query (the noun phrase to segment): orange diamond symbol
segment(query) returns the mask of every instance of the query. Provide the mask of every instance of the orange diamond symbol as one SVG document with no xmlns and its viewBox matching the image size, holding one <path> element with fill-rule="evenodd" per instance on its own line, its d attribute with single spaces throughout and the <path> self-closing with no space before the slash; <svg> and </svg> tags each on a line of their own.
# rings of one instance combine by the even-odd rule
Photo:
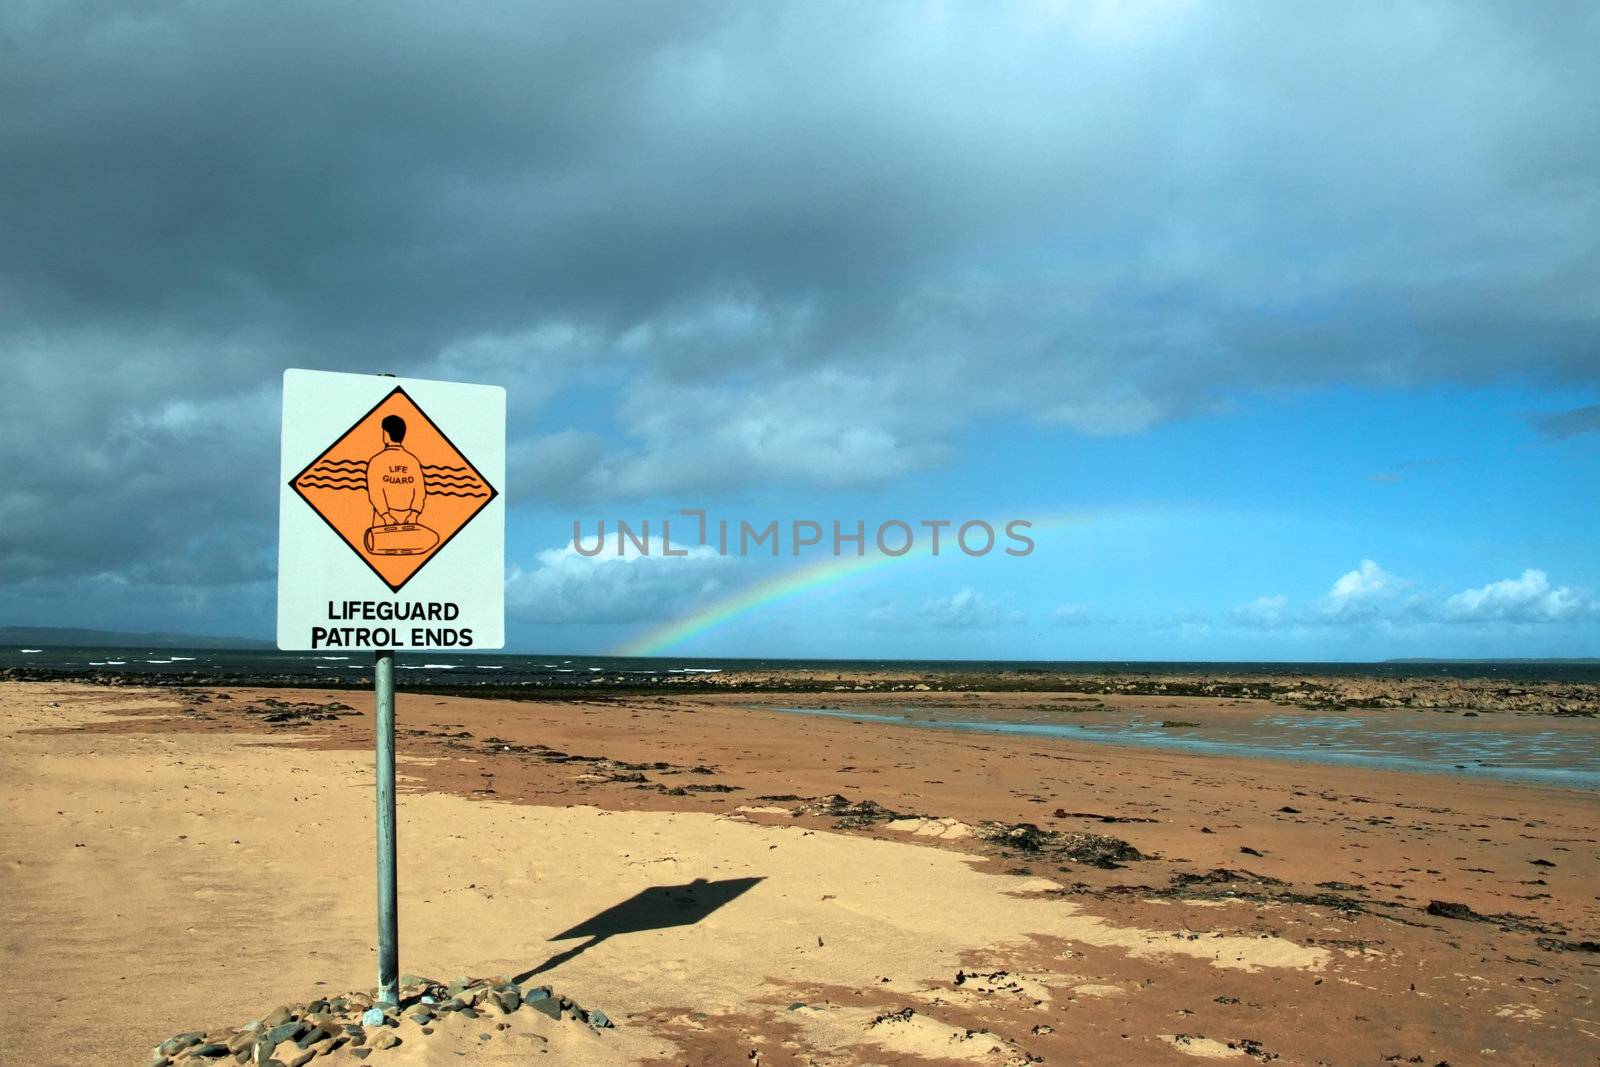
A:
<svg viewBox="0 0 1600 1067">
<path fill-rule="evenodd" d="M 397 592 L 449 543 L 499 493 L 402 388 L 395 388 L 289 482 L 291 487 L 390 588 Z"/>
</svg>

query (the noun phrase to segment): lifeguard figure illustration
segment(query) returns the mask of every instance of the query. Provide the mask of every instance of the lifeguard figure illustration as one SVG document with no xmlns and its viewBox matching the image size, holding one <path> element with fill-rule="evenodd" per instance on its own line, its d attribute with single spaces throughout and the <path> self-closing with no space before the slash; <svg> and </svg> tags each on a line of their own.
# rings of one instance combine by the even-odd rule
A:
<svg viewBox="0 0 1600 1067">
<path fill-rule="evenodd" d="M 391 414 L 382 419 L 381 426 L 383 449 L 368 460 L 366 468 L 366 484 L 373 511 L 371 525 L 365 534 L 365 548 L 374 555 L 417 555 L 431 550 L 439 541 L 437 533 L 419 522 L 427 499 L 427 483 L 421 460 L 402 446 L 408 429 L 402 416 Z"/>
</svg>

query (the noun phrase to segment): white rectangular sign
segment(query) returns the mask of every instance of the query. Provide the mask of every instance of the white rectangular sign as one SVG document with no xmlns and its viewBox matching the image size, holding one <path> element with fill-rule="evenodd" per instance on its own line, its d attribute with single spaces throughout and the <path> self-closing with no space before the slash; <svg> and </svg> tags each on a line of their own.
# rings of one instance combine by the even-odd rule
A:
<svg viewBox="0 0 1600 1067">
<path fill-rule="evenodd" d="M 293 369 L 285 371 L 282 421 L 277 645 L 285 650 L 492 649 L 504 647 L 504 497 L 505 391 L 501 387 Z"/>
</svg>

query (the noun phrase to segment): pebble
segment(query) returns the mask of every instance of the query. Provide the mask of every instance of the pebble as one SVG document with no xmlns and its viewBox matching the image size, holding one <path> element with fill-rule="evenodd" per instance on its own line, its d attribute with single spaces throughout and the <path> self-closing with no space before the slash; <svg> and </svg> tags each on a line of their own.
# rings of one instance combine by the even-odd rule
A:
<svg viewBox="0 0 1600 1067">
<path fill-rule="evenodd" d="M 154 1051 L 156 1055 L 171 1056 L 184 1049 L 201 1043 L 204 1039 L 204 1032 L 186 1032 L 174 1036 L 158 1045 Z"/>
<path fill-rule="evenodd" d="M 386 1016 L 380 1008 L 373 1007 L 366 1010 L 361 1017 L 361 1021 L 364 1026 L 371 1027 L 385 1026 L 387 1022 Z"/>
<path fill-rule="evenodd" d="M 391 1048 L 402 1043 L 400 1037 L 391 1030 L 386 1030 L 375 1037 L 372 1042 L 372 1047 L 381 1050 Z"/>
<path fill-rule="evenodd" d="M 603 1011 L 597 1009 L 588 1012 L 588 1022 L 592 1025 L 598 1028 L 610 1028 L 615 1026 L 609 1018 Z"/>
</svg>

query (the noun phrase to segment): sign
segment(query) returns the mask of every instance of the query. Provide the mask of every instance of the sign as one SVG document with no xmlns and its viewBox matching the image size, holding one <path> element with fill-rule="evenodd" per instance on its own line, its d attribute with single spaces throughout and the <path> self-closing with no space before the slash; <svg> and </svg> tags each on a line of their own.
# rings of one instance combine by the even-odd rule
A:
<svg viewBox="0 0 1600 1067">
<path fill-rule="evenodd" d="M 293 650 L 499 648 L 504 645 L 504 390 L 498 387 L 290 369 L 284 376 L 280 502 L 278 647 Z"/>
</svg>

